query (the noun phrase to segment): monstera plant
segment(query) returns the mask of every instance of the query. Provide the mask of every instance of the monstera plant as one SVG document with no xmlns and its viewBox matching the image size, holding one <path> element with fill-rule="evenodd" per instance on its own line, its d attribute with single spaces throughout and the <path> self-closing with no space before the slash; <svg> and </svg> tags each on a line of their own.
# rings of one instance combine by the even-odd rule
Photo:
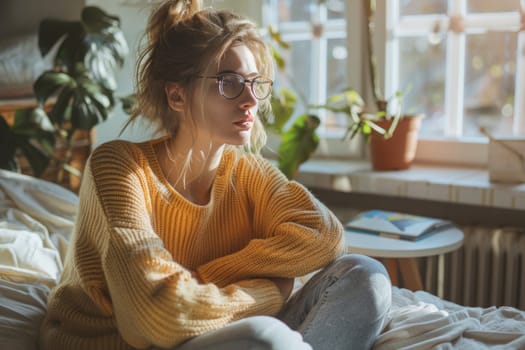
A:
<svg viewBox="0 0 525 350">
<path fill-rule="evenodd" d="M 1 149 L 0 167 L 14 169 L 18 167 L 16 155 L 21 152 L 25 157 L 35 176 L 41 176 L 52 162 L 59 168 L 57 176 L 63 177 L 64 169 L 79 176 L 82 169 L 70 165 L 76 146 L 84 147 L 90 144 L 89 131 L 97 124 L 107 119 L 115 104 L 115 91 L 117 87 L 115 76 L 116 69 L 121 67 L 128 52 L 128 46 L 120 27 L 120 21 L 118 17 L 108 14 L 96 6 L 88 6 L 83 8 L 80 21 L 66 21 L 55 19 L 45 19 L 40 23 L 38 37 L 39 49 L 43 56 L 56 49 L 53 69 L 42 73 L 32 86 L 38 104 L 36 108 L 15 113 L 14 121 L 9 126 L 4 119 L 0 122 L 0 132 L 3 140 L 12 140 Z"/>
</svg>

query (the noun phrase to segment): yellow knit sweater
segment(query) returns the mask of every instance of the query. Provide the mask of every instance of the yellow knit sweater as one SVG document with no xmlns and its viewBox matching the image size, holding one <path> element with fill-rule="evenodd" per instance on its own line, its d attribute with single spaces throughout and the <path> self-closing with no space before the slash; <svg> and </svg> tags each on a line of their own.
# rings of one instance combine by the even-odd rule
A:
<svg viewBox="0 0 525 350">
<path fill-rule="evenodd" d="M 210 202 L 206 205 L 197 205 L 186 200 L 169 185 L 161 171 L 152 146 L 158 140 L 137 144 L 124 141 L 111 141 L 94 150 L 86 169 L 80 193 L 80 203 L 75 230 L 70 244 L 61 281 L 49 296 L 48 313 L 41 330 L 40 345 L 42 350 L 108 350 L 146 348 L 151 346 L 172 347 L 192 337 L 221 327 L 235 320 L 249 316 L 276 314 L 284 303 L 277 287 L 268 277 L 296 277 L 322 267 L 342 253 L 342 227 L 333 214 L 298 183 L 288 180 L 276 169 L 262 158 L 248 155 L 235 162 L 233 151 L 225 151 L 213 185 Z M 205 284 L 192 278 L 191 271 L 197 271 Z"/>
</svg>

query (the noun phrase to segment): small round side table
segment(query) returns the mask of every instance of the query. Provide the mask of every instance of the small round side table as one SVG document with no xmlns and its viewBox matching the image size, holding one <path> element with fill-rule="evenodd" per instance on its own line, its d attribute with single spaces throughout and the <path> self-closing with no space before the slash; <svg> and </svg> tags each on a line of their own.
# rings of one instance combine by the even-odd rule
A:
<svg viewBox="0 0 525 350">
<path fill-rule="evenodd" d="M 378 258 L 384 261 L 391 278 L 392 284 L 397 285 L 399 280 L 398 273 L 398 267 L 405 287 L 414 291 L 423 289 L 423 285 L 417 262 L 415 258 L 421 257 L 425 257 L 442 254 L 456 250 L 462 246 L 464 237 L 463 233 L 458 227 L 453 227 L 425 236 L 417 241 L 413 241 L 376 236 L 376 235 L 357 232 L 346 228 L 345 235 L 346 249 L 347 253 L 356 253 Z"/>
</svg>

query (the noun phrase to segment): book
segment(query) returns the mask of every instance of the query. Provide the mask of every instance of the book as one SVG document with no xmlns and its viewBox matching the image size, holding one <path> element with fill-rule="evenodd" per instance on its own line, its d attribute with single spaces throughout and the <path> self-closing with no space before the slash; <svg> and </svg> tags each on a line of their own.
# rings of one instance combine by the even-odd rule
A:
<svg viewBox="0 0 525 350">
<path fill-rule="evenodd" d="M 381 210 L 369 210 L 361 213 L 345 224 L 346 228 L 363 233 L 368 233 L 390 238 L 410 240 L 413 241 L 420 239 L 429 234 L 434 233 L 443 229 L 453 226 L 452 221 L 428 217 L 420 216 L 397 212 Z"/>
</svg>

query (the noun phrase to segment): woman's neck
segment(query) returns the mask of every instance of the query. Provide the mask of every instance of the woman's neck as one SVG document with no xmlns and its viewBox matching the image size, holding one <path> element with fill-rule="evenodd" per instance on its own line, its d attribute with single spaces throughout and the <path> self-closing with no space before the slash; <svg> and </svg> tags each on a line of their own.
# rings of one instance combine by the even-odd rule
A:
<svg viewBox="0 0 525 350">
<path fill-rule="evenodd" d="M 200 145 L 192 142 L 191 146 L 183 137 L 169 138 L 159 144 L 157 151 L 162 170 L 166 178 L 173 188 L 188 200 L 197 204 L 205 204 L 209 202 L 211 193 L 211 189 L 224 151 L 224 146 L 214 147 L 210 145 Z"/>
</svg>

